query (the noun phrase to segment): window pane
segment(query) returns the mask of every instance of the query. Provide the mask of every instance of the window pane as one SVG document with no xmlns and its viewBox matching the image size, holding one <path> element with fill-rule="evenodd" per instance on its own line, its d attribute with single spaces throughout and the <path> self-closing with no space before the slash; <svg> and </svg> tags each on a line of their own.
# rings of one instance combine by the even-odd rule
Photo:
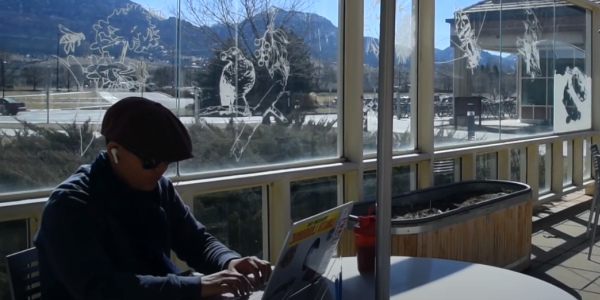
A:
<svg viewBox="0 0 600 300">
<path fill-rule="evenodd" d="M 290 186 L 291 198 L 291 217 L 293 222 L 295 222 L 312 216 L 337 206 L 338 194 L 338 183 L 337 176 L 332 176 L 323 178 L 305 180 L 292 182 Z"/>
<path fill-rule="evenodd" d="M 590 139 L 587 138 L 583 140 L 583 179 L 591 179 L 592 160 L 590 147 L 591 146 Z"/>
<path fill-rule="evenodd" d="M 413 149 L 411 122 L 411 111 L 415 111 L 417 101 L 410 101 L 416 98 L 416 85 L 411 84 L 413 77 L 416 73 L 417 65 L 416 59 L 413 59 L 416 31 L 416 21 L 414 17 L 413 2 L 418 0 L 398 0 L 397 5 L 395 24 L 394 90 L 393 110 L 387 113 L 393 114 L 393 150 L 402 150 Z M 377 144 L 376 140 L 378 123 L 377 119 L 378 109 L 379 66 L 380 10 L 380 0 L 365 0 L 364 4 L 365 44 L 364 49 L 365 53 L 364 60 L 364 88 L 365 92 L 363 96 L 364 128 L 364 154 L 376 152 Z"/>
<path fill-rule="evenodd" d="M 552 150 L 549 144 L 540 144 L 539 147 L 539 193 L 541 194 L 550 191 L 551 187 L 552 171 Z"/>
<path fill-rule="evenodd" d="M 392 169 L 392 195 L 395 196 L 415 189 L 416 173 L 412 170 L 416 169 L 416 166 L 406 165 L 408 166 L 400 166 Z M 377 174 L 375 170 L 363 172 L 363 198 L 368 199 L 377 196 Z"/>
<path fill-rule="evenodd" d="M 252 188 L 206 194 L 194 197 L 194 216 L 203 224 L 207 227 L 208 232 L 214 236 L 220 241 L 243 256 L 252 256 L 263 257 L 263 245 L 262 186 Z"/>
<path fill-rule="evenodd" d="M 438 160 L 434 162 L 434 186 L 442 185 L 457 182 L 461 180 L 461 158 L 456 159 Z"/>
<path fill-rule="evenodd" d="M 266 1 L 227 1 L 198 0 L 182 2 L 182 12 L 185 20 L 192 25 L 186 30 L 184 26 L 182 46 L 182 72 L 193 72 L 192 82 L 182 81 L 182 89 L 195 84 L 199 85 L 198 110 L 194 109 L 192 97 L 181 118 L 189 121 L 196 158 L 180 163 L 181 173 L 205 172 L 210 171 L 333 157 L 337 157 L 337 123 L 338 99 L 337 95 L 338 63 L 338 2 L 324 0 L 316 1 L 298 0 L 278 3 L 276 8 Z"/>
<path fill-rule="evenodd" d="M 566 186 L 571 185 L 573 182 L 573 141 L 563 141 L 563 185 Z"/>
<path fill-rule="evenodd" d="M 16 220 L 10 221 L 0 222 L 0 240 L 2 241 L 0 244 L 0 300 L 12 300 L 10 289 L 10 286 L 6 272 L 7 268 L 5 257 L 10 254 L 27 249 L 28 243 L 27 220 Z"/>
<path fill-rule="evenodd" d="M 522 104 L 527 105 L 539 105 L 543 106 L 548 105 L 553 101 L 548 97 L 547 92 L 548 81 L 545 77 L 541 79 L 524 79 L 522 82 Z"/>
<path fill-rule="evenodd" d="M 177 102 L 172 84 L 173 58 L 175 42 L 175 19 L 165 19 L 139 5 L 130 3 L 93 1 L 86 4 L 74 2 L 68 10 L 52 1 L 47 1 L 31 10 L 18 6 L 1 6 L 0 12 L 11 17 L 2 19 L 3 32 L 13 32 L 8 43 L 4 44 L 0 53 L 0 67 L 1 75 L 6 84 L 4 94 L 22 103 L 25 110 L 12 111 L 6 116 L 0 115 L 1 140 L 0 147 L 0 193 L 33 189 L 54 187 L 72 173 L 82 164 L 90 163 L 100 149 L 105 148 L 104 138 L 95 139 L 94 132 L 98 132 L 106 108 L 123 98 L 131 96 L 142 96 L 157 101 L 176 112 Z M 12 113 L 17 113 L 16 117 L 28 123 L 6 129 L 6 122 L 15 123 Z M 163 81 L 154 74 L 163 69 L 167 70 L 168 80 Z M 92 15 L 79 15 L 84 11 Z M 174 174 L 174 166 L 168 173 Z"/>
<path fill-rule="evenodd" d="M 487 153 L 483 154 L 476 155 L 476 180 L 484 180 L 497 179 L 497 153 Z"/>
<path fill-rule="evenodd" d="M 527 152 L 525 147 L 520 149 L 511 149 L 510 164 L 510 173 L 511 171 L 510 180 L 513 181 L 527 183 Z"/>
<path fill-rule="evenodd" d="M 591 64 L 589 59 L 591 28 L 591 12 L 571 4 L 553 1 L 532 4 L 528 1 L 480 1 L 476 0 L 458 1 L 436 0 L 435 66 L 436 117 L 436 146 L 456 144 L 466 140 L 478 142 L 520 138 L 553 132 L 566 132 L 591 129 L 591 79 L 588 75 Z M 466 117 L 469 103 L 473 104 L 474 117 Z M 455 138 L 447 138 L 450 133 Z"/>
<path fill-rule="evenodd" d="M 49 0 L 32 10 L 3 5 L 0 11 L 12 18 L 3 18 L 2 29 L 15 34 L 0 52 L 5 95 L 24 104 L 26 111 L 19 108 L 20 104 L 3 105 L 0 123 L 13 122 L 3 135 L 0 151 L 0 193 L 55 186 L 84 163 L 88 163 L 105 144 L 101 138 L 94 141 L 93 131 L 98 131 L 106 108 L 125 97 L 142 96 L 158 102 L 172 110 L 188 126 L 193 141 L 195 158 L 181 164 L 181 173 L 204 172 L 337 156 L 337 118 L 338 38 L 338 2 L 297 0 L 278 3 L 276 8 L 265 1 L 230 1 L 231 5 L 219 5 L 219 0 L 182 1 L 183 32 L 178 33 L 176 2 L 169 1 L 156 11 L 141 5 L 112 1 L 75 4 L 72 10 L 65 10 Z M 30 122 L 31 126 L 16 126 L 12 115 L 16 112 L 20 120 Z M 93 13 L 85 19 L 73 12 L 84 9 Z M 177 34 L 181 34 L 181 47 L 177 43 Z M 47 100 L 46 86 L 50 92 Z"/>
</svg>

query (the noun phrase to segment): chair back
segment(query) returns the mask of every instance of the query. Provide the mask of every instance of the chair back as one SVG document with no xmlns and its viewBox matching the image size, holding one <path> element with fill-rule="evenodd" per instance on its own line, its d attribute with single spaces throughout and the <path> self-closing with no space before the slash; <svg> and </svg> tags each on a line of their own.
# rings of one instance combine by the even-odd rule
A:
<svg viewBox="0 0 600 300">
<path fill-rule="evenodd" d="M 597 144 L 593 144 L 591 145 L 590 146 L 591 154 L 592 156 L 595 174 L 594 176 L 596 183 L 600 183 L 600 153 L 599 148 Z"/>
<path fill-rule="evenodd" d="M 8 269 L 8 275 L 11 288 L 11 292 L 13 300 L 24 300 L 41 299 L 41 290 L 39 277 L 38 254 L 36 248 L 31 248 L 23 251 L 11 254 L 6 257 Z"/>
</svg>

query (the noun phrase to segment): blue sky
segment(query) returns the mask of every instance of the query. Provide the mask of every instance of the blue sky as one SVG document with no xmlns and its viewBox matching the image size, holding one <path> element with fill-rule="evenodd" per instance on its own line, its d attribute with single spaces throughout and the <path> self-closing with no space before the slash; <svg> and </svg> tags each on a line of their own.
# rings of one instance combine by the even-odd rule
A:
<svg viewBox="0 0 600 300">
<path fill-rule="evenodd" d="M 478 0 L 436 0 L 435 31 L 436 35 L 435 39 L 436 47 L 443 49 L 449 46 L 449 25 L 444 20 L 452 17 L 456 7 L 465 7 L 480 1 Z M 316 13 L 328 19 L 336 26 L 338 21 L 338 1 L 334 0 L 310 0 L 313 4 L 307 11 Z M 135 2 L 154 9 L 163 11 L 167 16 L 170 9 L 176 5 L 176 0 L 132 0 Z M 378 28 L 379 24 L 364 24 L 370 28 Z M 368 30 L 364 33 L 367 35 L 375 35 Z M 410 3 L 410 0 L 396 0 L 404 2 Z M 364 0 L 368 3 L 372 2 L 369 0 Z M 271 1 L 275 3 L 278 1 Z"/>
</svg>

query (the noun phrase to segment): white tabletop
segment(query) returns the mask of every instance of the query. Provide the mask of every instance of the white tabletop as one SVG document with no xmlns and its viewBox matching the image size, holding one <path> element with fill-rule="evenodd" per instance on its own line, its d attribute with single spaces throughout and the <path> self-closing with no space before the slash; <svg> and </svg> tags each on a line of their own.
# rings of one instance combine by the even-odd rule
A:
<svg viewBox="0 0 600 300">
<path fill-rule="evenodd" d="M 454 299 L 469 300 L 527 300 L 531 299 L 558 300 L 577 300 L 573 296 L 559 288 L 541 280 L 517 272 L 489 266 L 456 261 L 438 259 L 403 257 L 391 257 L 390 300 L 416 300 Z M 343 278 L 343 300 L 367 300 L 375 298 L 374 286 L 374 276 L 368 276 L 360 275 L 357 270 L 357 261 L 355 257 L 343 258 L 343 266 L 342 270 Z"/>
</svg>

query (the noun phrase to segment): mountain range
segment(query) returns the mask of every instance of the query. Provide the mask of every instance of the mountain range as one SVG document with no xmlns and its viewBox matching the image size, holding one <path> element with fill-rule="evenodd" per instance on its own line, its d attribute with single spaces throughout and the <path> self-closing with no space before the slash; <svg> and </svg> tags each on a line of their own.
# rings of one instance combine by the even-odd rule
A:
<svg viewBox="0 0 600 300">
<path fill-rule="evenodd" d="M 133 55 L 170 62 L 174 54 L 176 44 L 177 18 L 163 18 L 135 3 L 128 0 L 1 0 L 0 5 L 0 51 L 36 57 L 46 57 L 58 54 L 63 57 L 68 47 L 73 46 L 75 56 L 89 55 L 94 44 L 106 45 L 105 36 L 112 35 L 128 42 L 129 49 L 124 49 L 121 42 L 114 43 L 105 49 L 115 57 L 128 50 L 128 56 Z M 274 17 L 275 30 L 281 26 L 293 29 L 295 34 L 303 38 L 310 48 L 311 55 L 316 59 L 335 63 L 338 55 L 338 28 L 329 20 L 316 14 L 281 10 Z M 220 24 L 210 26 L 193 24 L 187 21 L 182 21 L 180 26 L 182 34 L 181 45 L 181 52 L 184 57 L 210 57 L 228 37 L 235 36 L 230 27 Z M 238 36 L 252 38 L 239 40 L 252 41 L 256 37 L 260 37 L 267 28 L 271 14 L 262 12 L 238 23 Z M 480 64 L 502 64 L 505 70 L 514 68 L 514 58 L 501 56 L 483 51 Z M 439 62 L 453 60 L 453 48 L 435 49 L 435 60 Z M 374 53 L 366 51 L 363 62 L 367 65 L 376 66 L 379 61 Z M 364 37 L 365 45 L 378 41 L 370 37 Z M 250 41 L 247 46 L 252 50 L 256 46 Z M 148 34 L 149 30 L 157 35 L 154 38 Z"/>
</svg>

